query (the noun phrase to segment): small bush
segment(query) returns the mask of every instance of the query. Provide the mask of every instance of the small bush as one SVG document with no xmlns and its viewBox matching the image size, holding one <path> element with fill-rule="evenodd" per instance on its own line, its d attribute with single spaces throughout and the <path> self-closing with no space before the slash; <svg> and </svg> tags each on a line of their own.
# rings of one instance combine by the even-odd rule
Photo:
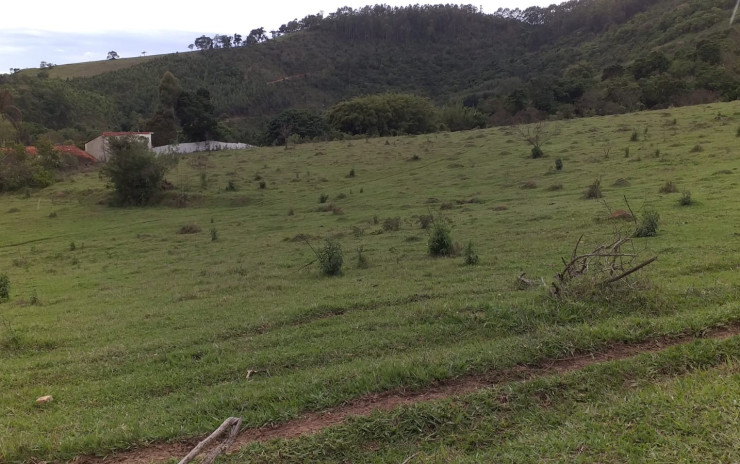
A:
<svg viewBox="0 0 740 464">
<path fill-rule="evenodd" d="M 354 168 L 351 168 L 351 169 L 348 174 L 349 179 L 350 178 L 354 178 L 356 173 Z"/>
<path fill-rule="evenodd" d="M 630 183 L 627 179 L 623 178 L 618 178 L 612 185 L 616 187 L 625 187 L 630 185 Z"/>
<path fill-rule="evenodd" d="M 288 216 L 293 216 L 295 214 L 294 209 L 295 208 L 290 208 L 288 211 Z"/>
<path fill-rule="evenodd" d="M 325 202 L 329 199 L 329 195 L 327 194 L 320 194 L 319 198 L 319 202 L 320 204 L 327 203 Z"/>
<path fill-rule="evenodd" d="M 394 217 L 392 218 L 386 218 L 383 222 L 382 226 L 383 230 L 388 232 L 391 231 L 398 231 L 400 228 L 401 221 L 400 217 Z"/>
<path fill-rule="evenodd" d="M 0 301 L 5 301 L 9 300 L 10 292 L 10 280 L 7 274 L 3 273 L 4 274 L 0 274 Z"/>
<path fill-rule="evenodd" d="M 522 190 L 523 189 L 536 189 L 537 187 L 537 183 L 534 181 L 530 180 L 521 185 Z"/>
<path fill-rule="evenodd" d="M 335 200 L 340 200 L 348 198 L 346 197 L 348 196 L 344 193 L 339 193 L 335 198 Z"/>
<path fill-rule="evenodd" d="M 659 193 L 667 194 L 668 193 L 674 193 L 678 191 L 678 189 L 676 185 L 673 181 L 666 181 L 666 183 L 659 189 Z"/>
<path fill-rule="evenodd" d="M 563 162 L 561 158 L 557 158 L 555 161 L 555 168 L 557 171 L 561 171 L 563 167 Z"/>
<path fill-rule="evenodd" d="M 692 153 L 697 153 L 702 152 L 704 151 L 703 147 L 699 144 L 697 144 L 689 151 Z"/>
<path fill-rule="evenodd" d="M 233 192 L 237 190 L 236 186 L 233 180 L 229 180 L 225 189 L 226 191 Z"/>
<path fill-rule="evenodd" d="M 49 213 L 48 217 L 51 218 L 56 218 L 57 216 L 57 212 L 53 211 L 50 213 Z"/>
<path fill-rule="evenodd" d="M 563 189 L 563 185 L 561 184 L 552 184 L 554 185 L 550 185 L 547 189 L 549 191 L 558 191 Z"/>
<path fill-rule="evenodd" d="M 417 161 L 421 160 L 420 156 L 416 154 L 415 154 L 408 160 L 413 161 Z"/>
<path fill-rule="evenodd" d="M 197 224 L 192 223 L 188 224 L 182 225 L 178 232 L 180 234 L 192 234 L 199 233 L 201 232 L 201 228 Z"/>
<path fill-rule="evenodd" d="M 592 184 L 588 186 L 584 194 L 584 198 L 589 199 L 597 199 L 603 196 L 601 191 L 600 184 L 601 184 L 600 179 L 596 179 Z"/>
<path fill-rule="evenodd" d="M 536 159 L 544 157 L 544 153 L 540 147 L 538 146 L 534 146 L 531 151 L 531 158 Z"/>
<path fill-rule="evenodd" d="M 212 228 L 211 227 L 210 232 L 211 241 L 216 241 L 218 237 L 218 233 L 216 228 Z"/>
<path fill-rule="evenodd" d="M 37 306 L 41 304 L 41 302 L 36 289 L 33 289 L 29 302 L 32 305 Z"/>
<path fill-rule="evenodd" d="M 76 245 L 74 241 L 72 241 L 71 243 L 70 241 L 69 250 L 71 251 L 75 251 L 76 249 Z"/>
<path fill-rule="evenodd" d="M 635 130 L 634 129 L 631 135 L 630 140 L 632 142 L 640 141 L 639 140 L 639 133 Z"/>
<path fill-rule="evenodd" d="M 259 189 L 265 189 L 266 187 L 266 182 L 263 180 L 262 179 L 259 183 Z"/>
<path fill-rule="evenodd" d="M 20 212 L 20 209 L 15 207 L 8 209 L 8 213 L 15 213 Z"/>
<path fill-rule="evenodd" d="M 642 213 L 640 221 L 634 233 L 634 237 L 651 237 L 657 235 L 657 231 L 659 227 L 659 214 L 653 210 L 646 210 Z"/>
<path fill-rule="evenodd" d="M 682 206 L 690 206 L 692 203 L 691 193 L 688 191 L 684 191 L 682 195 L 678 200 L 679 205 Z"/>
<path fill-rule="evenodd" d="M 624 157 L 627 158 L 629 158 L 630 154 L 630 150 L 629 147 L 626 147 L 624 151 L 625 153 Z"/>
<path fill-rule="evenodd" d="M 146 142 L 130 137 L 108 138 L 109 158 L 101 170 L 101 175 L 108 178 L 116 192 L 117 200 L 120 204 L 142 205 L 148 203 L 155 194 L 159 191 L 166 172 L 176 162 L 178 158 L 161 156 L 157 157 L 148 147 Z"/>
<path fill-rule="evenodd" d="M 455 250 L 455 246 L 452 240 L 449 229 L 441 223 L 435 221 L 429 237 L 428 248 L 429 255 L 434 257 L 445 256 L 452 256 Z"/>
<path fill-rule="evenodd" d="M 479 257 L 475 251 L 472 241 L 470 241 L 464 249 L 463 254 L 464 252 L 464 261 L 466 265 L 477 265 L 479 262 Z"/>
<path fill-rule="evenodd" d="M 342 271 L 343 259 L 341 246 L 339 242 L 333 239 L 327 239 L 317 252 L 317 259 L 322 274 L 326 276 L 336 276 L 341 275 Z"/>
</svg>

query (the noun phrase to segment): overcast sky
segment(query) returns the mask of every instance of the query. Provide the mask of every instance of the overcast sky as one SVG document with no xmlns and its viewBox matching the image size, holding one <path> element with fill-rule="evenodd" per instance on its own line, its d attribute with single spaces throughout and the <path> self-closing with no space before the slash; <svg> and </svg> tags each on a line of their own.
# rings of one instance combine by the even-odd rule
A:
<svg viewBox="0 0 740 464">
<path fill-rule="evenodd" d="M 239 33 L 246 36 L 250 30 L 260 27 L 272 30 L 289 21 L 322 11 L 327 15 L 343 5 L 356 8 L 377 3 L 401 6 L 426 2 L 412 1 L 303 0 L 234 1 L 228 0 L 210 2 L 179 2 L 156 0 L 145 2 L 104 2 L 89 0 L 23 0 L 4 3 L 2 10 L 3 24 L 0 30 L 0 73 L 8 73 L 10 68 L 37 68 L 42 61 L 58 64 L 103 60 L 109 51 L 116 51 L 121 58 L 183 51 L 200 35 L 232 34 Z M 533 5 L 546 6 L 563 0 L 478 0 L 470 3 L 482 8 L 485 13 L 492 13 L 501 7 L 524 9 Z M 428 3 L 455 3 L 449 0 Z"/>
</svg>

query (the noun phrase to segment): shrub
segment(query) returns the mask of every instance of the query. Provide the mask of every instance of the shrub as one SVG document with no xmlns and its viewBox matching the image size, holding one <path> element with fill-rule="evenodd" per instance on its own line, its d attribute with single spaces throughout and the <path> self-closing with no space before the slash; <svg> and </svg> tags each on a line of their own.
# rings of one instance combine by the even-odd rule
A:
<svg viewBox="0 0 740 464">
<path fill-rule="evenodd" d="M 557 171 L 561 171 L 563 167 L 563 162 L 561 158 L 557 158 L 555 161 L 555 168 Z"/>
<path fill-rule="evenodd" d="M 678 191 L 678 189 L 676 185 L 673 181 L 666 181 L 666 183 L 659 189 L 659 193 L 663 193 L 665 194 L 670 193 L 674 193 Z"/>
<path fill-rule="evenodd" d="M 702 152 L 704 151 L 703 147 L 699 144 L 697 144 L 689 151 L 692 153 L 697 153 Z"/>
<path fill-rule="evenodd" d="M 650 209 L 643 211 L 640 221 L 634 233 L 634 237 L 651 237 L 657 235 L 657 231 L 659 227 L 659 215 L 655 210 Z"/>
<path fill-rule="evenodd" d="M 535 182 L 536 181 L 530 180 L 522 184 L 521 188 L 524 189 L 536 189 L 537 187 L 537 183 Z"/>
<path fill-rule="evenodd" d="M 464 249 L 463 253 L 465 258 L 464 261 L 466 265 L 477 265 L 479 262 L 479 257 L 475 251 L 472 241 L 470 241 Z"/>
<path fill-rule="evenodd" d="M 319 199 L 319 203 L 322 204 L 326 202 L 328 200 L 329 196 L 328 194 L 320 194 Z"/>
<path fill-rule="evenodd" d="M 639 133 L 635 130 L 634 129 L 631 135 L 630 140 L 632 142 L 640 141 L 639 140 Z"/>
<path fill-rule="evenodd" d="M 71 243 L 70 241 L 69 250 L 71 251 L 75 251 L 76 249 L 76 245 L 74 241 L 72 241 Z"/>
<path fill-rule="evenodd" d="M 230 191 L 232 192 L 237 190 L 236 186 L 233 180 L 229 180 L 225 189 L 226 191 Z"/>
<path fill-rule="evenodd" d="M 259 189 L 265 189 L 266 187 L 266 182 L 263 180 L 262 179 L 259 183 Z"/>
<path fill-rule="evenodd" d="M 192 223 L 188 224 L 182 225 L 178 232 L 180 234 L 193 234 L 201 232 L 201 228 L 197 224 Z"/>
<path fill-rule="evenodd" d="M 544 157 L 544 153 L 540 147 L 538 146 L 533 146 L 532 150 L 531 151 L 531 158 L 536 159 Z"/>
<path fill-rule="evenodd" d="M 355 176 L 355 169 L 353 168 L 352 167 L 348 174 L 349 179 L 350 178 L 354 178 Z"/>
<path fill-rule="evenodd" d="M 120 204 L 142 205 L 148 203 L 160 187 L 166 172 L 177 159 L 173 157 L 156 157 L 154 153 L 148 149 L 146 142 L 130 137 L 108 138 L 108 148 L 109 158 L 101 170 L 101 174 L 109 179 L 116 193 L 117 199 Z"/>
<path fill-rule="evenodd" d="M 218 233 L 216 228 L 212 228 L 211 227 L 210 232 L 211 241 L 216 241 L 218 237 Z"/>
<path fill-rule="evenodd" d="M 549 191 L 558 191 L 563 189 L 563 184 L 559 183 L 558 184 L 554 184 L 549 186 L 547 189 Z"/>
<path fill-rule="evenodd" d="M 319 248 L 316 254 L 320 269 L 323 275 L 328 276 L 336 276 L 341 275 L 342 271 L 343 259 L 341 246 L 339 242 L 334 239 L 326 239 L 323 246 Z"/>
<path fill-rule="evenodd" d="M 10 280 L 7 274 L 3 273 L 4 274 L 0 274 L 0 301 L 5 301 L 9 300 L 10 292 Z"/>
<path fill-rule="evenodd" d="M 400 225 L 401 221 L 400 217 L 395 217 L 391 218 L 387 218 L 383 221 L 382 228 L 385 231 L 397 231 L 400 229 Z"/>
<path fill-rule="evenodd" d="M 429 237 L 428 246 L 428 251 L 430 255 L 434 257 L 443 256 L 453 256 L 455 248 L 449 229 L 441 223 L 435 221 Z"/>
<path fill-rule="evenodd" d="M 687 206 L 691 205 L 693 201 L 692 202 L 691 193 L 688 191 L 684 191 L 682 195 L 679 199 L 678 202 L 680 206 Z"/>
<path fill-rule="evenodd" d="M 588 186 L 584 194 L 584 198 L 589 199 L 597 199 L 602 197 L 602 193 L 600 187 L 600 179 L 596 179 L 592 184 Z"/>
</svg>

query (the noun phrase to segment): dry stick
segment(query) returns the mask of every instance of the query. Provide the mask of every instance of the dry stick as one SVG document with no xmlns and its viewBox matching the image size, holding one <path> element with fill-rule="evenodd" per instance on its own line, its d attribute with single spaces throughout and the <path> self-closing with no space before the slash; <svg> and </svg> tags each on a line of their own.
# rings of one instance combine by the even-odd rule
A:
<svg viewBox="0 0 740 464">
<path fill-rule="evenodd" d="M 242 422 L 242 418 L 230 417 L 223 422 L 211 435 L 201 442 L 186 456 L 177 464 L 187 464 L 197 457 L 202 451 L 226 431 L 231 426 L 231 430 L 229 436 L 222 444 L 217 447 L 210 453 L 206 457 L 201 464 L 209 464 L 222 452 L 232 444 L 238 433 Z"/>
<path fill-rule="evenodd" d="M 600 285 L 604 285 L 615 282 L 627 276 L 648 265 L 657 260 L 657 256 L 652 258 L 617 276 L 609 279 L 600 283 Z"/>
</svg>

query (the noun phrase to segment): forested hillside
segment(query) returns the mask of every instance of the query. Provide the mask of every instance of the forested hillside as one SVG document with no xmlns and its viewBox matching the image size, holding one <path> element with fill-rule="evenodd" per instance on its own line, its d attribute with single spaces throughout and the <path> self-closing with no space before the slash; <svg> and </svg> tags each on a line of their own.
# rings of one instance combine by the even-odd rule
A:
<svg viewBox="0 0 740 464">
<path fill-rule="evenodd" d="M 507 124 L 513 121 L 555 117 L 566 118 L 735 99 L 740 91 L 740 39 L 736 26 L 728 26 L 733 0 L 572 0 L 557 6 L 481 14 L 474 6 L 431 6 L 343 8 L 325 17 L 314 15 L 284 24 L 267 39 L 264 29 L 253 30 L 243 41 L 241 36 L 194 37 L 194 51 L 149 59 L 131 67 L 106 73 L 102 62 L 100 75 L 60 80 L 49 70 L 0 77 L 0 89 L 11 90 L 12 104 L 23 112 L 20 136 L 27 144 L 43 133 L 54 139 L 80 141 L 101 130 L 145 129 L 160 108 L 159 87 L 162 76 L 169 70 L 189 95 L 205 88 L 222 138 L 257 143 L 276 142 L 266 129 L 283 111 L 292 110 L 318 115 L 339 102 L 360 95 L 402 92 L 430 98 L 434 104 L 475 108 L 488 124 Z M 10 130 L 0 124 L 0 138 Z"/>
</svg>

